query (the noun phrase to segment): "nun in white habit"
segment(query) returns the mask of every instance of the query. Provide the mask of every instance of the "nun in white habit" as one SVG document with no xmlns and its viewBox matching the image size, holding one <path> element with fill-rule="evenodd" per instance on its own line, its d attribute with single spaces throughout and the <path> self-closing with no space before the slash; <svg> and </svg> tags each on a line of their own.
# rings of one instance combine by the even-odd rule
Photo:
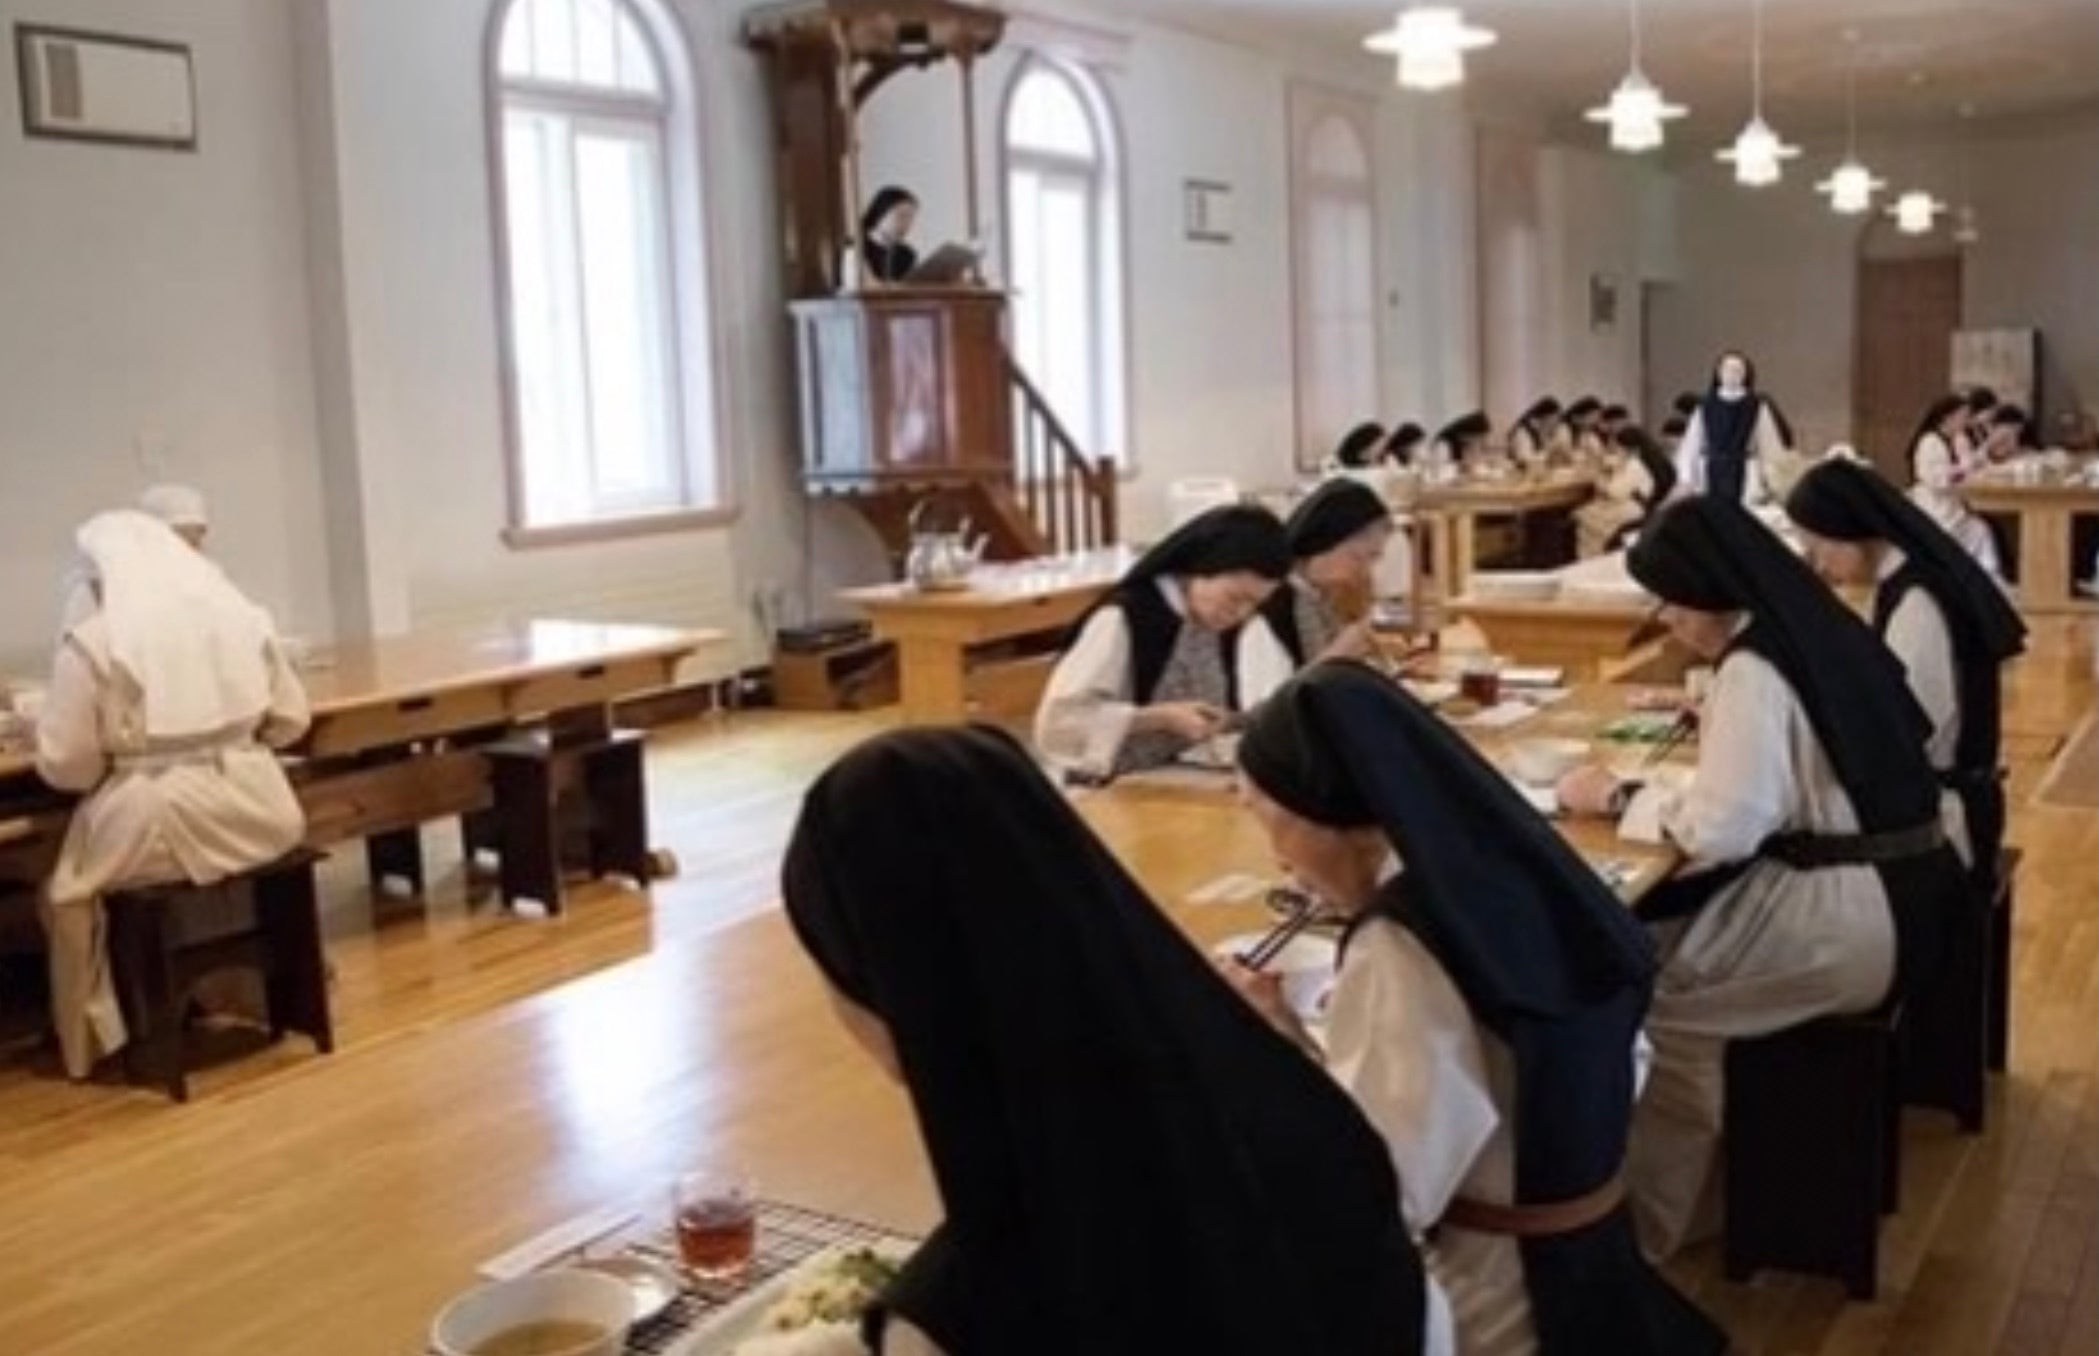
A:
<svg viewBox="0 0 2099 1356">
<path fill-rule="evenodd" d="M 1664 960 L 1647 1026 L 1657 1057 L 1634 1121 L 1627 1174 L 1644 1247 L 1667 1257 L 1717 1226 L 1716 1151 L 1721 1117 L 1725 1041 L 1779 1030 L 1829 1014 L 1862 1011 L 1932 982 L 1968 885 L 1941 822 L 1938 783 L 1924 751 L 1930 727 L 1892 654 L 1773 533 L 1733 501 L 1703 495 L 1663 510 L 1627 554 L 1631 575 L 1663 601 L 1662 618 L 1680 642 L 1717 665 L 1703 713 L 1696 772 L 1680 792 L 1650 787 L 1651 809 L 1687 859 L 1678 876 L 1642 903 Z M 1623 810 L 1636 791 L 1599 767 L 1569 773 L 1559 789 L 1562 806 L 1573 814 Z"/>
<path fill-rule="evenodd" d="M 1052 672 L 1036 714 L 1034 740 L 1043 758 L 1072 778 L 1100 780 L 1164 765 L 1227 730 L 1293 673 L 1296 664 L 1259 610 L 1291 571 L 1292 559 L 1283 523 L 1264 508 L 1231 504 L 1194 517 L 1146 552 L 1077 627 L 1074 639 Z"/>
<path fill-rule="evenodd" d="M 304 835 L 304 816 L 273 749 L 299 738 L 310 720 L 306 695 L 279 647 L 268 616 L 239 592 L 216 566 L 160 521 L 141 512 L 121 509 L 91 518 L 77 533 L 92 605 L 63 631 L 37 733 L 38 772 L 55 788 L 82 793 L 46 892 L 44 915 L 49 938 L 53 1015 L 68 1073 L 84 1078 L 97 1059 L 120 1049 L 127 1037 L 107 968 L 101 895 L 120 886 L 172 880 L 208 883 L 271 861 L 294 847 Z"/>
</svg>

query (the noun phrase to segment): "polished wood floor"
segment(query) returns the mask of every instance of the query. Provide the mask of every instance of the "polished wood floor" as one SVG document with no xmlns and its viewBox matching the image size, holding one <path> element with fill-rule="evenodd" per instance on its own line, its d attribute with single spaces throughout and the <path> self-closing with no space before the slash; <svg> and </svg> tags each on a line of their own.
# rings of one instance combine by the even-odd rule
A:
<svg viewBox="0 0 2099 1356">
<path fill-rule="evenodd" d="M 650 755 L 656 837 L 682 858 L 683 874 L 641 895 L 594 885 L 559 920 L 525 921 L 468 900 L 449 833 L 431 832 L 432 859 L 447 871 L 429 907 L 371 903 L 348 861 L 331 866 L 327 894 L 341 1046 L 324 1060 L 294 1041 L 202 1074 L 187 1108 L 140 1090 L 63 1082 L 45 1054 L 20 1047 L 0 1057 L 0 1352 L 54 1356 L 365 1356 L 416 1351 L 427 1316 L 489 1256 L 559 1221 L 608 1202 L 660 1212 L 664 1181 L 687 1165 L 735 1160 L 777 1196 L 918 1229 L 936 1213 L 904 1103 L 830 1027 L 817 987 L 772 904 L 778 856 L 801 787 L 833 754 L 885 723 L 883 718 L 747 715 L 667 733 Z M 1742 1353 L 1917 1356 L 2090 1352 L 2099 1346 L 2099 992 L 2099 813 L 2026 803 L 2093 702 L 2095 653 L 2090 623 L 2047 628 L 2011 683 L 2007 748 L 2013 766 L 2014 838 L 2028 849 L 2020 888 L 2012 1071 L 1995 1087 L 1987 1136 L 1960 1138 L 1943 1118 L 1919 1114 L 1906 1126 L 1904 1210 L 1885 1228 L 1881 1302 L 1847 1305 L 1834 1285 L 1774 1277 L 1743 1287 L 1721 1282 L 1711 1253 L 1686 1258 L 1678 1277 L 1730 1326 Z M 1267 855 L 1241 818 L 1212 804 L 1092 798 L 1087 815 L 1186 927 L 1209 938 L 1251 922 L 1245 906 L 1190 903 L 1189 893 L 1229 872 L 1265 872 Z"/>
</svg>

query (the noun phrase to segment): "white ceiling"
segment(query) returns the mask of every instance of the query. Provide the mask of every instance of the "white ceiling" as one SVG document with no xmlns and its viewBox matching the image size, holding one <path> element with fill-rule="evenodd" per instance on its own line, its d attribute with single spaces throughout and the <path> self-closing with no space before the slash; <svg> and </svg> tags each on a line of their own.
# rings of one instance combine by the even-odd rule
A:
<svg viewBox="0 0 2099 1356">
<path fill-rule="evenodd" d="M 1861 131 L 1955 124 L 1964 103 L 1982 120 L 2099 104 L 2099 0 L 1765 0 L 1765 116 L 1788 137 L 1844 127 L 1849 32 L 1855 32 Z M 1438 0 L 1459 5 L 1468 20 L 1497 31 L 1498 43 L 1469 57 L 1467 97 L 1478 111 L 1536 119 L 1571 130 L 1582 109 L 1601 103 L 1627 65 L 1627 0 Z M 1673 101 L 1691 105 L 1683 140 L 1724 141 L 1748 117 L 1752 0 L 1641 0 L 1645 69 Z M 1197 31 L 1249 42 L 1336 50 L 1388 69 L 1386 60 L 1360 52 L 1362 37 L 1391 23 L 1400 0 L 1119 0 L 1118 9 Z"/>
</svg>

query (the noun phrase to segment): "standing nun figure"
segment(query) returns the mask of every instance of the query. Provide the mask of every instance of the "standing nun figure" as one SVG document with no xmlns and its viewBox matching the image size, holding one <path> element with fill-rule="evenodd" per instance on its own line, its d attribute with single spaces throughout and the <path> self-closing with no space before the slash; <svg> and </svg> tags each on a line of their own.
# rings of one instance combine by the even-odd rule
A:
<svg viewBox="0 0 2099 1356">
<path fill-rule="evenodd" d="M 1427 1341 L 1429 1292 L 1399 1211 L 1400 1186 L 1377 1134 L 1322 1073 L 1251 1011 L 1134 881 L 1008 735 L 980 727 L 899 731 L 872 739 L 841 759 L 810 790 L 784 860 L 785 911 L 849 1031 L 909 1093 L 944 1215 L 868 1322 L 870 1345 L 889 1356 L 931 1350 L 953 1356 L 1157 1356 L 1406 1356 L 1449 1349 Z"/>
<path fill-rule="evenodd" d="M 1298 667 L 1323 658 L 1362 658 L 1375 650 L 1367 614 L 1377 588 L 1378 569 L 1394 533 L 1391 510 L 1376 492 L 1354 479 L 1336 478 L 1321 485 L 1294 509 L 1285 526 L 1294 567 L 1287 586 L 1273 593 L 1262 611 L 1272 630 Z"/>
<path fill-rule="evenodd" d="M 1635 1119 L 1628 1174 L 1645 1247 L 1664 1257 L 1718 1225 L 1715 1156 L 1721 1117 L 1725 1041 L 1770 1033 L 1829 1014 L 1864 1011 L 1934 981 L 1949 930 L 1965 907 L 1968 882 L 1943 830 L 1937 782 L 1923 749 L 1930 727 L 1889 650 L 1767 527 L 1732 500 L 1706 496 L 1680 501 L 1658 514 L 1628 553 L 1629 573 L 1662 601 L 1661 618 L 1679 642 L 1717 666 L 1700 722 L 1697 770 L 1680 791 L 1649 787 L 1656 816 L 1687 859 L 1677 878 L 1643 901 L 1664 959 L 1648 1027 L 1657 1058 Z M 1623 811 L 1634 790 L 1598 766 L 1571 772 L 1559 786 L 1561 804 L 1572 814 Z"/>
<path fill-rule="evenodd" d="M 1542 1352 L 1552 1356 L 1696 1356 L 1725 1350 L 1726 1336 L 1657 1274 L 1638 1251 L 1621 1174 L 1635 1095 L 1635 1046 L 1654 982 L 1654 950 L 1638 922 L 1589 865 L 1448 725 L 1389 681 L 1359 665 L 1329 662 L 1302 674 L 1256 713 L 1239 747 L 1245 797 L 1285 863 L 1312 890 L 1351 919 L 1328 1012 L 1326 1064 L 1383 1134 L 1399 1169 L 1410 1226 L 1435 1238 L 1426 1259 L 1453 1306 L 1460 1351 L 1470 1356 Z M 1287 1031 L 1290 1020 L 1273 987 L 1241 979 L 1242 990 Z"/>
<path fill-rule="evenodd" d="M 1790 455 L 1792 433 L 1775 403 L 1757 389 L 1755 367 L 1745 355 L 1730 350 L 1719 357 L 1708 390 L 1691 414 L 1676 453 L 1679 483 L 1687 493 L 1713 495 L 1748 505 L 1768 501 L 1773 470 Z"/>
<path fill-rule="evenodd" d="M 1853 461 L 1825 461 L 1806 473 L 1787 499 L 1786 513 L 1804 533 L 1807 559 L 1832 585 L 1873 587 L 1873 626 L 1906 671 L 1909 688 L 1933 724 L 1926 752 L 1947 794 L 1949 836 L 1967 861 L 1980 890 L 1995 891 L 2006 811 L 2000 768 L 2002 664 L 2024 651 L 2027 628 L 1998 585 L 1949 535 L 1875 471 Z"/>
<path fill-rule="evenodd" d="M 1296 666 L 1259 611 L 1292 567 L 1283 523 L 1263 507 L 1235 505 L 1214 508 L 1188 521 L 1146 552 L 1076 628 L 1074 639 L 1049 678 L 1035 718 L 1035 742 L 1046 759 L 1079 779 L 1098 780 L 1164 765 L 1227 729 L 1231 713 L 1249 710 L 1290 676 Z"/>
</svg>

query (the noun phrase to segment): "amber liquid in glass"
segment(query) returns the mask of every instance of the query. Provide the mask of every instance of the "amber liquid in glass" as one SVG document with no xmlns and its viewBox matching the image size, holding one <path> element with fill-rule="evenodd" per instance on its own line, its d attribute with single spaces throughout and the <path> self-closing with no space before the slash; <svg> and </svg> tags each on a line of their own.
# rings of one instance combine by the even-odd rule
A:
<svg viewBox="0 0 2099 1356">
<path fill-rule="evenodd" d="M 727 1199 L 686 1204 L 676 1212 L 675 1227 L 682 1262 L 697 1275 L 711 1279 L 726 1279 L 741 1275 L 748 1267 L 755 1252 L 756 1226 L 753 1206 L 746 1200 Z"/>
</svg>

